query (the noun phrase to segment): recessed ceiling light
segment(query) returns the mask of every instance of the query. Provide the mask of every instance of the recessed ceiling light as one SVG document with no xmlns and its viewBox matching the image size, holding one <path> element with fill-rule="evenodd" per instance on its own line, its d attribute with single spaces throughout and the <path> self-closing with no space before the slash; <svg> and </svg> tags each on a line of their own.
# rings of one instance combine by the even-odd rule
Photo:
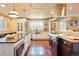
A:
<svg viewBox="0 0 79 59">
<path fill-rule="evenodd" d="M 51 10 L 51 14 L 54 14 L 53 10 L 52 12 Z"/>
<path fill-rule="evenodd" d="M 68 8 L 71 10 L 72 10 L 72 7 Z"/>
<path fill-rule="evenodd" d="M 0 4 L 1 7 L 7 7 L 3 4 Z"/>
</svg>

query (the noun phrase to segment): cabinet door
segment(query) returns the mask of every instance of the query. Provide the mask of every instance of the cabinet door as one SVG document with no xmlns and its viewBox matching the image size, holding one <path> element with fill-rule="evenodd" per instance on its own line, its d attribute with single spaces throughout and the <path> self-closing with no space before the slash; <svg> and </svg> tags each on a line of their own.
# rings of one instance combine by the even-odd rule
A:
<svg viewBox="0 0 79 59">
<path fill-rule="evenodd" d="M 59 23 L 59 31 L 62 32 L 66 32 L 67 31 L 66 20 L 67 19 L 61 19 Z"/>
<path fill-rule="evenodd" d="M 25 42 L 26 48 L 30 45 L 31 41 L 31 34 L 27 34 L 29 35 L 25 36 Z"/>
<path fill-rule="evenodd" d="M 62 48 L 63 50 L 62 51 L 62 55 L 66 56 L 70 56 L 71 54 L 71 49 L 68 47 L 64 45 Z"/>
<path fill-rule="evenodd" d="M 54 41 L 50 39 L 49 42 L 49 43 L 52 48 L 53 42 Z"/>
<path fill-rule="evenodd" d="M 51 31 L 55 31 L 56 29 L 56 22 L 51 22 Z"/>
<path fill-rule="evenodd" d="M 66 56 L 70 56 L 71 54 L 71 43 L 67 42 L 68 41 L 63 41 L 62 48 L 62 55 Z"/>
</svg>

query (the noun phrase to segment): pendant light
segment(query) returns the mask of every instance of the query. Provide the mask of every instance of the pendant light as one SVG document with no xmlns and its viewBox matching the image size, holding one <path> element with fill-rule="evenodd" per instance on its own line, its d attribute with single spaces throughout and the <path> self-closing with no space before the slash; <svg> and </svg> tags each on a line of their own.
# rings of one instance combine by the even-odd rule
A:
<svg viewBox="0 0 79 59">
<path fill-rule="evenodd" d="M 18 13 L 15 9 L 15 4 L 13 4 L 13 10 L 10 11 L 8 15 L 9 16 L 13 18 L 17 18 L 18 17 Z"/>
</svg>

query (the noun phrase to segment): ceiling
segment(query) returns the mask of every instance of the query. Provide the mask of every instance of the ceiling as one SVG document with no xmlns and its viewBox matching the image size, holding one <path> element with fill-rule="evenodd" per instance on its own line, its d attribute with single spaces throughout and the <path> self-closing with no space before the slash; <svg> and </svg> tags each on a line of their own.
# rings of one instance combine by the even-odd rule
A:
<svg viewBox="0 0 79 59">
<path fill-rule="evenodd" d="M 79 3 L 69 3 L 71 4 L 67 4 L 67 16 L 79 16 Z M 70 8 L 71 8 L 71 9 L 70 10 Z"/>
<path fill-rule="evenodd" d="M 52 17 L 57 15 L 57 10 L 58 10 L 60 10 L 56 8 L 56 5 L 58 4 L 54 3 L 15 3 L 15 9 L 19 14 L 19 16 L 24 16 L 28 18 L 43 18 Z M 79 13 L 79 4 L 75 3 L 76 4 L 72 3 L 73 4 L 69 3 L 67 5 L 66 11 L 67 10 L 66 14 L 67 16 L 71 16 L 75 15 L 76 16 L 77 15 L 78 17 Z M 8 15 L 9 11 L 11 11 L 13 8 L 13 3 L 3 3 L 7 6 L 5 7 L 0 7 L 0 13 L 5 14 L 3 15 Z M 26 11 L 25 12 L 23 11 L 25 8 Z M 72 9 L 69 8 L 72 7 Z M 53 14 L 50 13 L 53 12 Z M 0 5 L 1 5 L 1 4 L 0 3 Z M 61 11 L 59 11 L 59 12 L 60 12 Z"/>
<path fill-rule="evenodd" d="M 55 8 L 56 4 L 46 3 L 30 3 L 32 4 L 28 3 L 15 3 L 15 10 L 19 13 L 19 16 L 24 16 L 28 18 L 39 18 L 52 17 L 54 15 L 50 13 L 53 11 L 55 14 L 54 14 L 55 16 L 56 12 Z M 10 3 L 6 3 L 6 5 L 5 3 L 6 7 L 0 7 L 0 13 L 7 15 L 8 15 L 9 11 L 10 11 L 14 8 L 13 7 L 14 4 Z M 25 12 L 23 11 L 25 8 L 26 11 Z"/>
</svg>

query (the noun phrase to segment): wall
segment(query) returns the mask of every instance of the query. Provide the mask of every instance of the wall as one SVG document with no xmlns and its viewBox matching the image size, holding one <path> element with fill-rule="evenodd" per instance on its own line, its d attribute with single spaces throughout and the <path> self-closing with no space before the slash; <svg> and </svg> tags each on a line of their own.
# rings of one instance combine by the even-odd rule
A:
<svg viewBox="0 0 79 59">
<path fill-rule="evenodd" d="M 0 14 L 0 17 L 6 18 L 4 19 L 7 20 L 7 25 L 6 23 L 7 27 L 5 31 L 2 32 L 11 32 L 16 31 L 17 27 L 16 24 L 17 26 L 16 19 L 13 19 L 9 17 L 2 14 Z"/>
<path fill-rule="evenodd" d="M 7 18 L 9 19 L 7 19 L 8 21 L 7 28 L 8 26 L 7 31 L 13 32 L 11 31 L 16 31 L 17 29 L 17 23 L 16 19 Z"/>
<path fill-rule="evenodd" d="M 67 10 L 66 15 L 69 16 L 79 16 L 79 4 L 77 3 L 71 3 L 67 4 Z"/>
</svg>

